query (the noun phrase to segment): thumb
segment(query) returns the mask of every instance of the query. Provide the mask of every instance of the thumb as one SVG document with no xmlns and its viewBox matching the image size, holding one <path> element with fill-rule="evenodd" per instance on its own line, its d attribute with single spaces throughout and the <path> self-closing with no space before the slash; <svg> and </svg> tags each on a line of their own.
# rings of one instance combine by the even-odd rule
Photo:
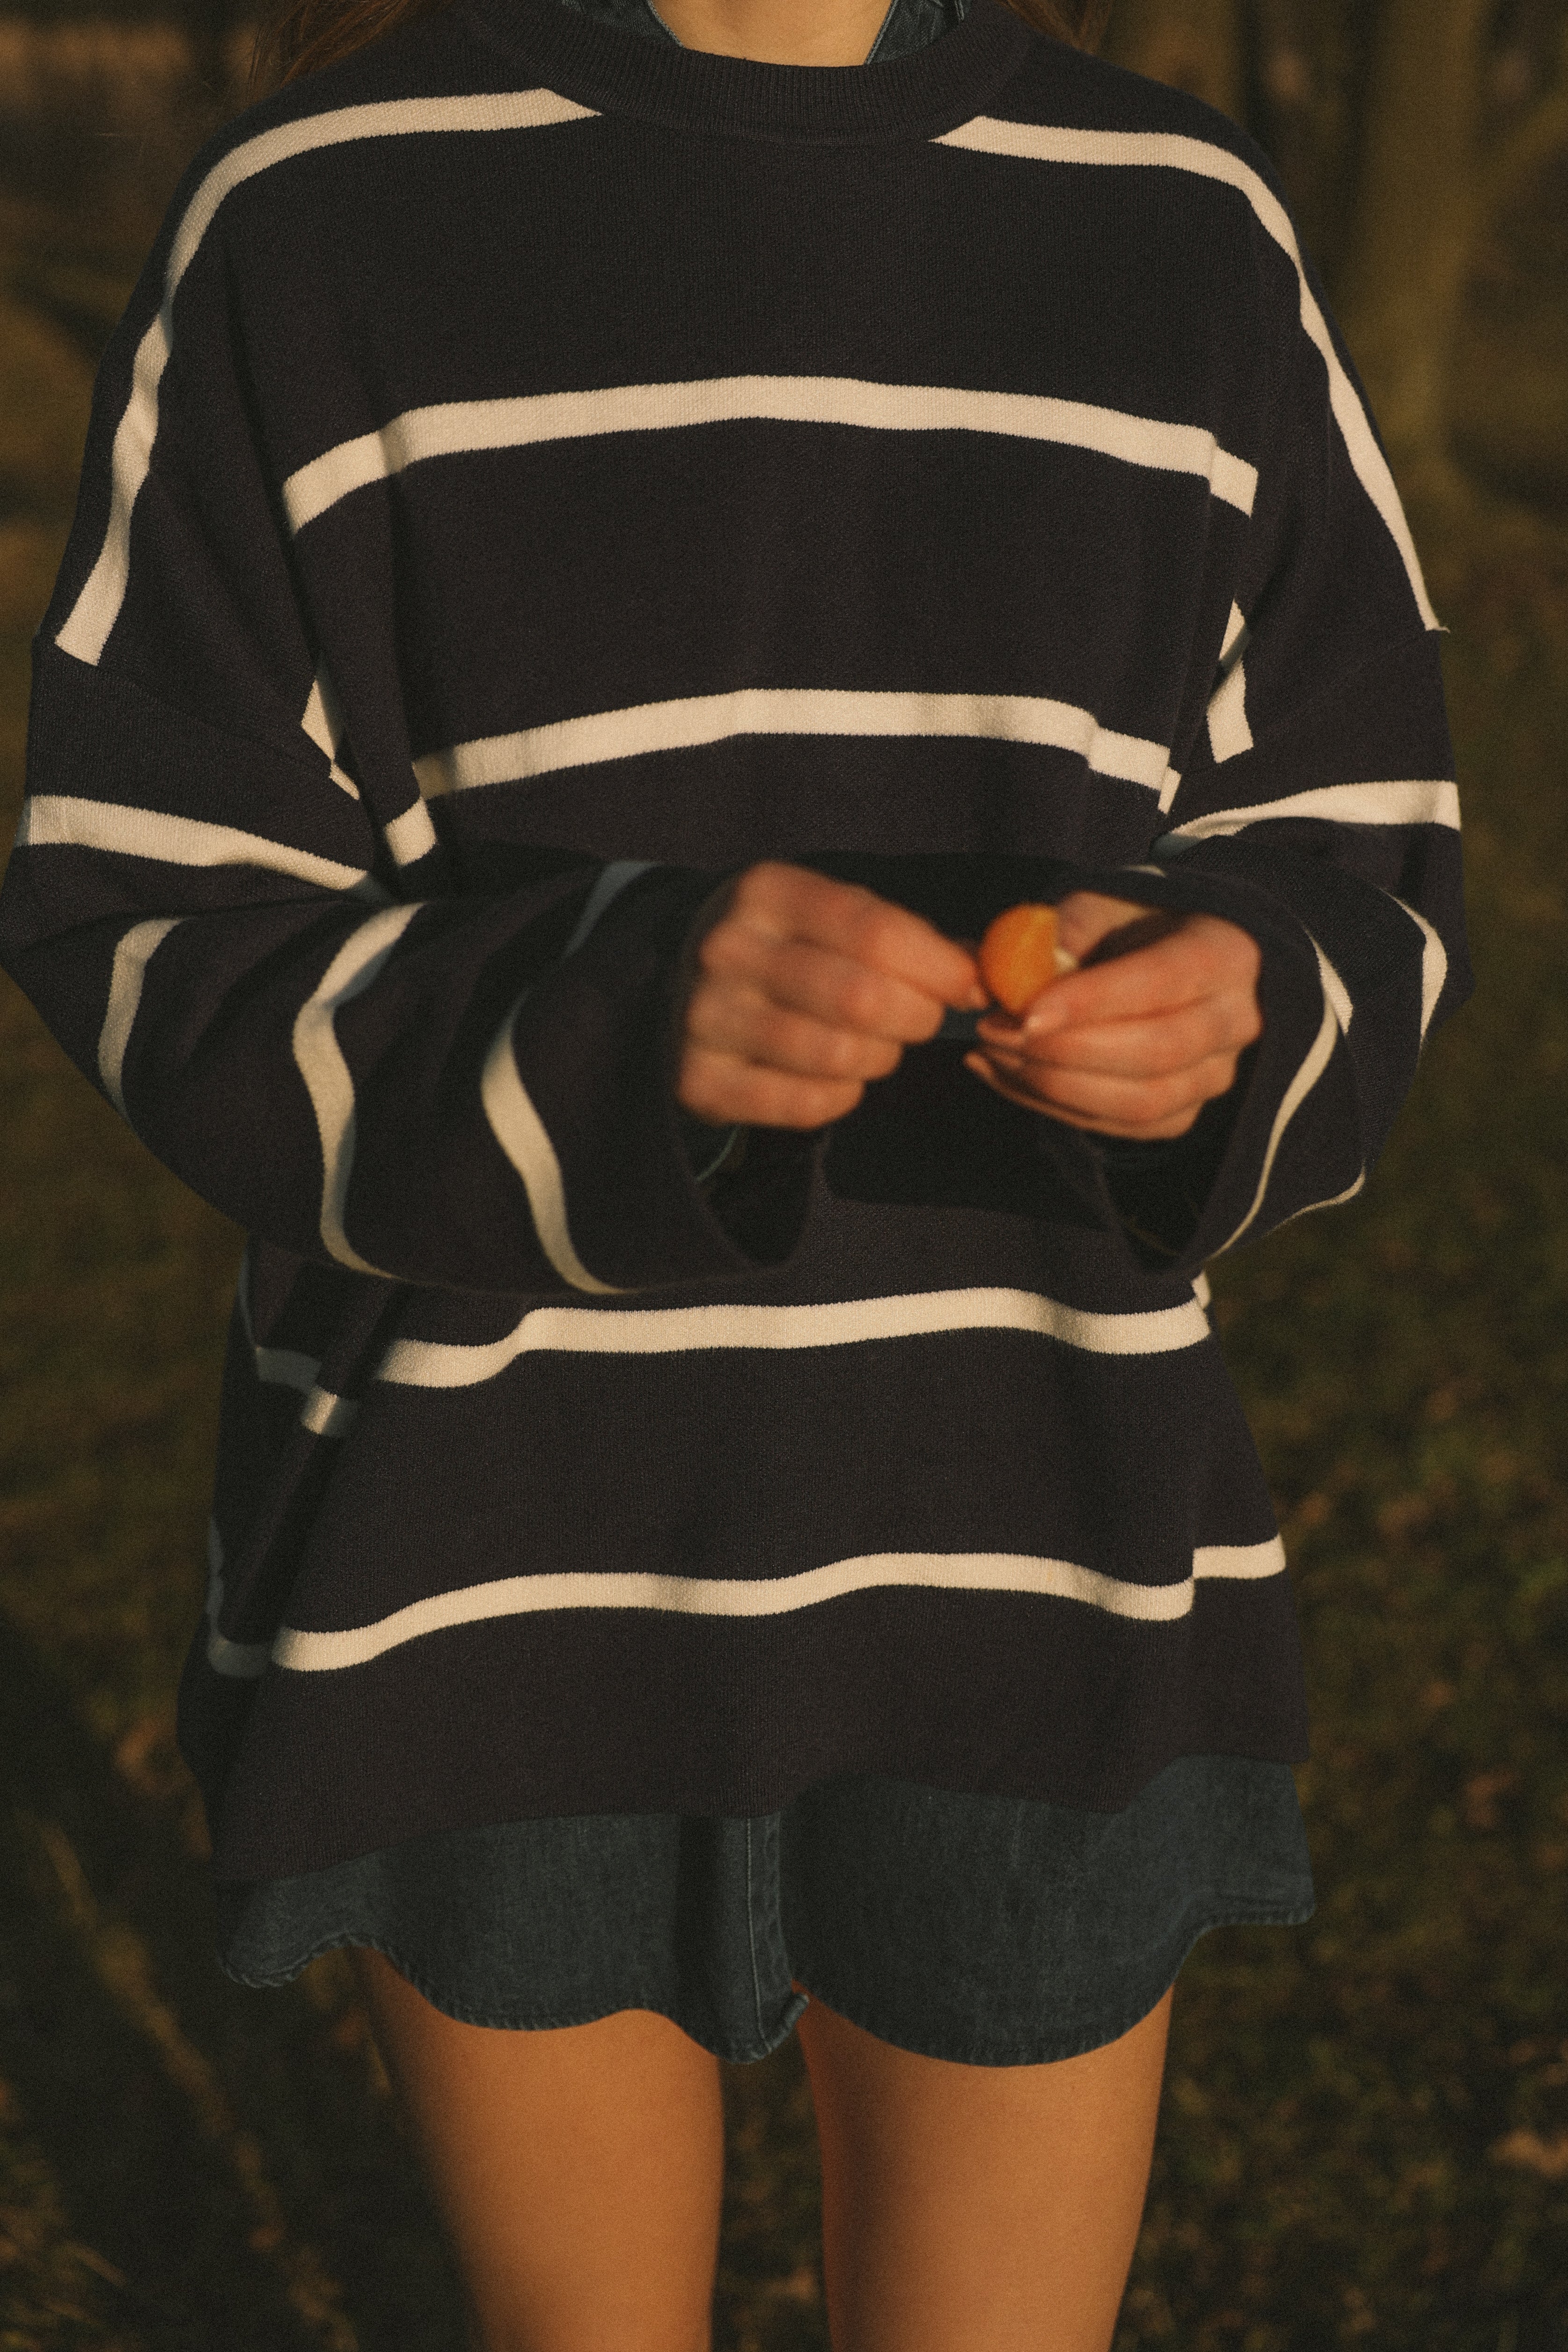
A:
<svg viewBox="0 0 1568 2352">
<path fill-rule="evenodd" d="M 978 967 L 978 940 L 960 940 L 952 943 L 964 951 L 971 963 L 972 978 L 968 986 L 963 990 L 949 992 L 944 1000 L 956 1010 L 971 1012 L 983 1012 L 990 1006 L 992 1000 L 979 977 Z"/>
<path fill-rule="evenodd" d="M 1058 944 L 1083 964 L 1096 950 L 1115 940 L 1116 934 L 1137 927 L 1137 936 L 1127 939 L 1126 949 L 1139 947 L 1177 927 L 1178 919 L 1144 904 L 1098 892 L 1080 890 L 1065 897 L 1057 907 Z M 1120 947 L 1110 946 L 1110 953 L 1122 952 Z"/>
</svg>

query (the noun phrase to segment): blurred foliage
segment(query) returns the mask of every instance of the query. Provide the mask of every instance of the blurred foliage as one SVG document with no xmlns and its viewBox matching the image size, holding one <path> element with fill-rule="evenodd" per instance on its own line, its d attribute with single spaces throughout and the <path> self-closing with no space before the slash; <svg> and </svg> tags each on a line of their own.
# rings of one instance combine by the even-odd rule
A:
<svg viewBox="0 0 1568 2352">
<path fill-rule="evenodd" d="M 1309 1656 L 1314 1759 L 1300 1774 L 1320 1909 L 1304 1929 L 1227 1928 L 1203 1937 L 1181 1975 L 1154 2174 L 1116 2352 L 1310 2352 L 1371 2342 L 1385 2352 L 1558 2352 L 1568 2340 L 1568 1249 L 1561 1171 L 1568 1157 L 1567 839 L 1568 543 L 1540 426 L 1568 370 L 1568 183 L 1546 171 L 1489 237 L 1470 283 L 1456 372 L 1456 437 L 1467 467 L 1537 509 L 1539 535 L 1503 561 L 1414 517 L 1439 614 L 1460 776 L 1478 997 L 1434 1042 L 1379 1170 L 1356 1202 L 1305 1219 L 1212 1271 L 1217 1323 L 1281 1512 Z M 452 2274 L 342 1956 L 327 1955 L 285 1992 L 237 1989 L 214 1965 L 200 1810 L 172 1741 L 173 1689 L 196 1619 L 221 1355 L 241 1236 L 153 1160 L 0 977 L 0 2352 L 459 2351 Z M 191 118 L 71 147 L 0 140 L 0 828 L 20 805 L 29 635 L 48 596 L 70 515 L 92 372 L 196 134 Z M 758 2066 L 724 2068 L 729 2156 L 716 2336 L 717 2352 L 824 2352 L 817 2162 L 808 2084 L 795 2039 Z M 1331 279 L 1349 232 L 1369 16 L 1360 0 L 1316 0 L 1307 233 Z"/>
</svg>

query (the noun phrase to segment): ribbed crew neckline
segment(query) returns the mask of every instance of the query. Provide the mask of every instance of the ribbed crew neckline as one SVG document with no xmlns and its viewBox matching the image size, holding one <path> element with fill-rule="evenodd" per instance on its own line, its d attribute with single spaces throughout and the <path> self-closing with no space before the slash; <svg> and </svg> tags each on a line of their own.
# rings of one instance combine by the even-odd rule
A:
<svg viewBox="0 0 1568 2352">
<path fill-rule="evenodd" d="M 673 127 L 734 136 L 818 143 L 863 143 L 935 136 L 983 112 L 1024 61 L 1037 37 L 1002 0 L 974 0 L 963 21 L 923 48 L 894 58 L 847 67 L 812 67 L 758 62 L 660 44 L 548 0 L 457 0 L 458 11 L 487 43 L 503 49 L 555 92 L 601 112 L 631 115 Z"/>
</svg>

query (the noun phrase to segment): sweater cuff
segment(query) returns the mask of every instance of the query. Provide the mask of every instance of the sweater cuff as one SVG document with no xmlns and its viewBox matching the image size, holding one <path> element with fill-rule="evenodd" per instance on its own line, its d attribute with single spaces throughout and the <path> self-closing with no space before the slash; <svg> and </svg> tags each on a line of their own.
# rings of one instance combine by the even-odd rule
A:
<svg viewBox="0 0 1568 2352">
<path fill-rule="evenodd" d="M 721 1173 L 733 1172 L 743 1158 L 745 1128 L 738 1124 L 721 1129 L 677 1105 L 677 1119 L 695 1182 L 700 1187 Z"/>
<path fill-rule="evenodd" d="M 1143 1171 L 1174 1160 L 1186 1147 L 1189 1136 L 1145 1140 L 1109 1136 L 1085 1130 L 1085 1139 L 1097 1153 L 1110 1172 L 1119 1170 Z"/>
<path fill-rule="evenodd" d="M 1205 1102 L 1191 1128 L 1181 1137 L 1142 1142 L 1131 1139 L 1088 1137 L 1100 1160 L 1110 1199 L 1134 1252 L 1146 1270 L 1156 1271 L 1185 1253 L 1201 1223 L 1227 1150 L 1257 1055 L 1255 1045 L 1239 1056 L 1237 1080 L 1226 1095 Z"/>
</svg>

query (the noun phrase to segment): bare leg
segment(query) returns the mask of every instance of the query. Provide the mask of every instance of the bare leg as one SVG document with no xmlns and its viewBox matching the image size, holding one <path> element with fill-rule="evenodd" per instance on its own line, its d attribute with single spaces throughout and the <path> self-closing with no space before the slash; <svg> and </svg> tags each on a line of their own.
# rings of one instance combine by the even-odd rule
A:
<svg viewBox="0 0 1568 2352">
<path fill-rule="evenodd" d="M 723 2186 L 724 2127 L 719 2062 L 666 2017 L 648 2011 L 628 2010 L 586 2024 L 546 2031 L 513 2032 L 458 2023 L 432 2006 L 378 1952 L 352 1951 L 383 2059 L 400 2096 L 466 2286 L 477 2352 L 709 2352 Z"/>
<path fill-rule="evenodd" d="M 984 2067 L 931 2060 L 887 2044 L 812 1999 L 796 2027 L 810 2074 L 821 2155 L 826 2285 L 834 2352 L 1109 2352 L 1142 2221 L 1152 2154 L 1172 2000 L 1172 1992 L 1120 2040 L 1079 2057 L 1039 2066 Z"/>
</svg>

